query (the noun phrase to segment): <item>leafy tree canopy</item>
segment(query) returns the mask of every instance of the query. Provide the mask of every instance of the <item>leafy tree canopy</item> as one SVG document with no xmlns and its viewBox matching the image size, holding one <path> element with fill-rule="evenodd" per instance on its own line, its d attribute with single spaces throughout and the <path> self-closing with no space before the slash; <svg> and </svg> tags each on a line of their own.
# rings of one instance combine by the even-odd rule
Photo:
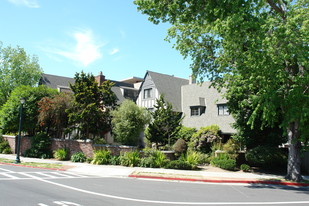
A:
<svg viewBox="0 0 309 206">
<path fill-rule="evenodd" d="M 64 137 L 65 132 L 64 130 L 69 126 L 68 123 L 68 115 L 67 110 L 71 109 L 73 100 L 72 94 L 65 93 L 61 93 L 51 97 L 43 97 L 38 104 L 39 108 L 39 114 L 38 118 L 39 124 L 47 133 L 50 136 L 56 138 Z"/>
<path fill-rule="evenodd" d="M 227 99 L 244 89 L 248 90 L 247 94 L 238 104 L 243 105 L 252 105 L 253 111 L 248 119 L 248 123 L 253 127 L 256 120 L 260 118 L 261 126 L 272 126 L 277 123 L 287 132 L 290 145 L 289 150 L 289 157 L 287 178 L 297 181 L 301 180 L 300 169 L 300 152 L 301 146 L 300 141 L 307 144 L 309 135 L 308 123 L 309 111 L 309 89 L 308 60 L 309 19 L 308 0 L 285 1 L 277 0 L 229 0 L 225 1 L 209 0 L 136 0 L 135 2 L 142 13 L 149 15 L 149 20 L 156 24 L 160 22 L 169 22 L 173 26 L 169 29 L 167 40 L 176 39 L 175 47 L 185 57 L 191 57 L 193 63 L 191 67 L 195 75 L 202 79 L 208 77 L 218 89 L 223 86 L 227 88 Z"/>
<path fill-rule="evenodd" d="M 139 140 L 140 133 L 144 130 L 145 124 L 149 123 L 151 117 L 149 112 L 145 108 L 141 108 L 136 105 L 133 101 L 129 100 L 125 100 L 116 110 L 112 111 L 112 121 L 114 138 L 118 142 L 126 145 L 130 145 L 135 146 L 142 143 Z"/>
<path fill-rule="evenodd" d="M 14 48 L 10 46 L 4 48 L 1 41 L 0 43 L 0 107 L 6 102 L 14 88 L 15 88 L 21 85 L 25 85 L 34 86 L 38 83 L 41 76 L 42 71 L 40 66 L 38 62 L 38 58 L 35 56 L 32 57 L 28 55 L 24 49 L 18 46 Z"/>
<path fill-rule="evenodd" d="M 8 100 L 2 107 L 0 111 L 0 120 L 1 128 L 5 134 L 6 132 L 13 133 L 17 133 L 19 125 L 19 118 L 20 98 L 24 97 L 25 101 L 23 112 L 23 118 L 22 131 L 26 132 L 29 135 L 33 135 L 41 129 L 39 129 L 38 118 L 39 113 L 38 108 L 38 102 L 44 97 L 50 97 L 56 95 L 58 92 L 54 89 L 48 88 L 45 86 L 34 87 L 26 86 L 21 86 L 15 88 L 12 92 Z"/>
</svg>

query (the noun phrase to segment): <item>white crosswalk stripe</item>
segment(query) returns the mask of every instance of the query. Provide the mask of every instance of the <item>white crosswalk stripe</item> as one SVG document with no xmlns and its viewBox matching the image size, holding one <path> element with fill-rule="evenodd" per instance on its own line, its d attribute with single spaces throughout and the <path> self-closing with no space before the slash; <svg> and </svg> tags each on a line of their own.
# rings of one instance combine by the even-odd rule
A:
<svg viewBox="0 0 309 206">
<path fill-rule="evenodd" d="M 43 172 L 16 172 L 8 170 L 2 169 L 0 167 L 0 181 L 5 180 L 16 180 L 35 179 L 63 179 L 82 178 L 87 178 L 88 176 L 77 174 L 76 174 L 69 172 L 49 172 L 51 171 Z M 6 172 L 1 172 L 1 170 L 4 171 Z"/>
</svg>

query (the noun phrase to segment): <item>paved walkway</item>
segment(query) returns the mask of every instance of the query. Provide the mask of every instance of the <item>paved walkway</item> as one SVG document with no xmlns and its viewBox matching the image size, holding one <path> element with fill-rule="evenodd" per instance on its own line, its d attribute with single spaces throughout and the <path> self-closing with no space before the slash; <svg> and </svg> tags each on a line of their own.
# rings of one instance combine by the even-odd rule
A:
<svg viewBox="0 0 309 206">
<path fill-rule="evenodd" d="M 300 183 L 293 183 L 284 181 L 284 176 L 267 174 L 259 173 L 247 173 L 240 171 L 233 172 L 219 169 L 220 168 L 206 167 L 198 171 L 186 170 L 178 170 L 170 169 L 152 168 L 130 167 L 103 165 L 94 165 L 86 163 L 75 163 L 68 161 L 59 161 L 51 159 L 45 159 L 29 158 L 21 157 L 21 162 L 29 162 L 50 163 L 59 164 L 63 165 L 67 167 L 67 171 L 75 172 L 75 173 L 91 175 L 106 177 L 121 177 L 142 178 L 166 180 L 187 181 L 203 182 L 224 183 L 240 183 L 251 184 L 255 183 L 266 184 L 289 185 L 300 186 L 309 186 L 309 183 L 302 184 Z M 16 155 L 6 154 L 0 154 L 0 158 L 11 159 L 15 161 Z M 305 180 L 309 180 L 309 176 L 304 176 Z"/>
</svg>

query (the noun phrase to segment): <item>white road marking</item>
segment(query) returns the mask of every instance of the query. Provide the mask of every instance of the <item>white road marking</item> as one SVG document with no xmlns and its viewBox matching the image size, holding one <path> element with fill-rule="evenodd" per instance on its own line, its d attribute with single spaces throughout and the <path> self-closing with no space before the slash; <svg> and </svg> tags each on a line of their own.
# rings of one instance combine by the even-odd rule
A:
<svg viewBox="0 0 309 206">
<path fill-rule="evenodd" d="M 12 179 L 20 179 L 20 178 L 7 173 L 1 173 L 1 175 L 8 177 Z"/>
<path fill-rule="evenodd" d="M 0 169 L 1 170 L 5 172 L 15 172 L 13 171 L 1 168 Z"/>
<path fill-rule="evenodd" d="M 132 198 L 118 196 L 101 193 L 95 192 L 90 191 L 70 186 L 54 182 L 40 178 L 33 176 L 32 175 L 33 178 L 43 182 L 61 187 L 80 192 L 93 195 L 109 198 L 123 200 L 137 202 L 149 203 L 158 204 L 182 205 L 265 205 L 269 204 L 276 205 L 297 204 L 309 204 L 309 201 L 297 201 L 277 202 L 184 202 L 164 201 L 148 200 Z"/>
</svg>

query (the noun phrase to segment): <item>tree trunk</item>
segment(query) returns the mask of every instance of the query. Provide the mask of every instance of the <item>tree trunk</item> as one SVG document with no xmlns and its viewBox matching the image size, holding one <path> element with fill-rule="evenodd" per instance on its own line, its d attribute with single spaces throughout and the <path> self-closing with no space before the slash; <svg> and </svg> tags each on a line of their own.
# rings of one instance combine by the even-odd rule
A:
<svg viewBox="0 0 309 206">
<path fill-rule="evenodd" d="M 298 138 L 300 136 L 299 131 L 299 123 L 297 122 L 294 122 L 290 123 L 288 128 L 287 130 L 288 134 L 289 152 L 288 157 L 287 174 L 285 178 L 288 180 L 293 180 L 291 181 L 299 182 L 302 180 L 301 171 L 301 155 L 300 157 L 301 151 L 301 143 Z"/>
</svg>

